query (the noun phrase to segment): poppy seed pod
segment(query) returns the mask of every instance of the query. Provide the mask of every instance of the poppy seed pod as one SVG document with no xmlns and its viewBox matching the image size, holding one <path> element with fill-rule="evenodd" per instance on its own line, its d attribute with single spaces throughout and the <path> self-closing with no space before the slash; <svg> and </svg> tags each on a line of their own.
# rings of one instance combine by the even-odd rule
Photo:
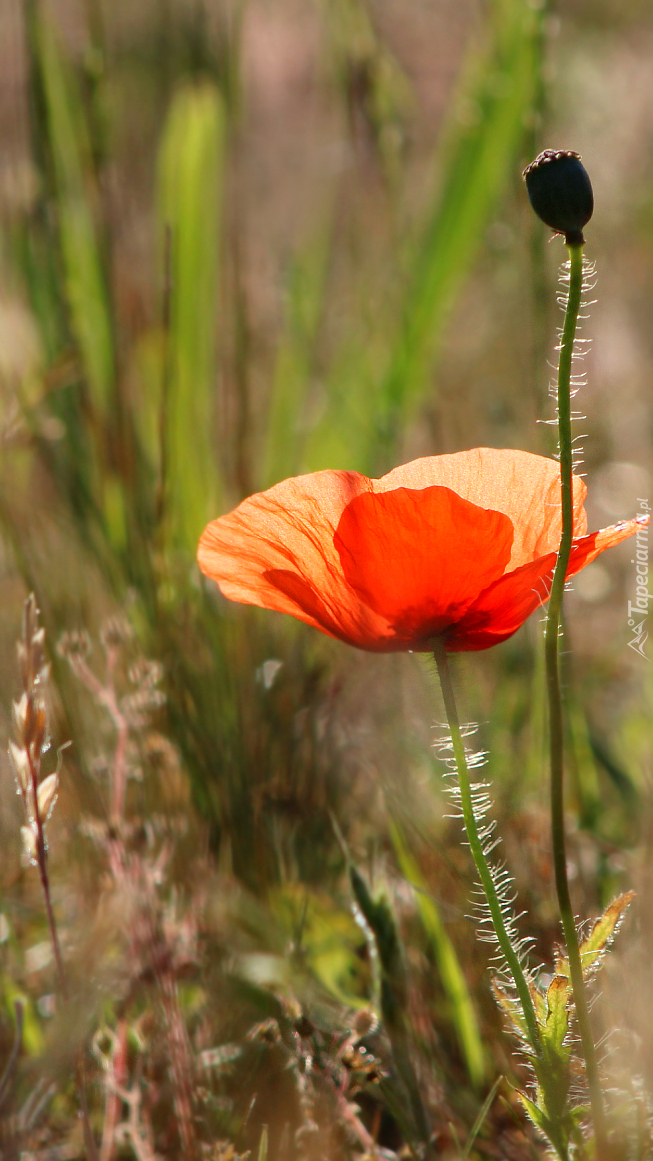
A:
<svg viewBox="0 0 653 1161">
<path fill-rule="evenodd" d="M 531 205 L 542 221 L 557 232 L 565 235 L 567 245 L 581 245 L 584 241 L 582 230 L 593 214 L 593 193 L 590 179 L 576 152 L 546 149 L 523 170 Z"/>
</svg>

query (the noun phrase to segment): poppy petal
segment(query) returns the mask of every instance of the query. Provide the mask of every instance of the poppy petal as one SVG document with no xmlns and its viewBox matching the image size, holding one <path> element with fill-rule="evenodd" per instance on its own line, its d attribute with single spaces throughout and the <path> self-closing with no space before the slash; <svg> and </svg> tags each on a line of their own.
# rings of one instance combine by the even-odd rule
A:
<svg viewBox="0 0 653 1161">
<path fill-rule="evenodd" d="M 504 513 L 513 523 L 514 535 L 509 568 L 514 569 L 558 548 L 561 535 L 560 468 L 556 461 L 524 451 L 505 449 L 478 448 L 467 451 L 416 460 L 395 469 L 379 480 L 373 482 L 375 493 L 400 487 L 421 488 L 437 484 L 446 486 L 478 507 Z M 583 505 L 587 490 L 583 481 L 575 475 L 573 484 L 574 536 L 581 537 L 587 532 L 587 520 Z"/>
<path fill-rule="evenodd" d="M 507 574 L 482 593 L 463 618 L 453 626 L 446 638 L 447 651 L 453 652 L 485 649 L 510 637 L 538 607 L 542 607 L 549 598 L 556 560 L 556 553 L 549 553 Z"/>
<path fill-rule="evenodd" d="M 374 481 L 353 472 L 326 471 L 287 480 L 242 502 L 234 511 L 210 523 L 202 536 L 198 552 L 200 566 L 230 599 L 289 613 L 328 634 L 365 650 L 382 651 L 429 648 L 425 637 L 444 631 L 451 651 L 486 648 L 511 635 L 534 609 L 547 600 L 561 529 L 558 463 L 523 451 L 482 449 L 413 461 Z M 574 543 L 569 576 L 591 561 L 604 549 L 634 533 L 642 522 L 632 521 L 586 536 L 583 481 L 574 477 Z"/>
<path fill-rule="evenodd" d="M 417 490 L 400 487 L 378 494 L 370 492 L 359 495 L 346 505 L 335 534 L 335 544 L 346 581 L 363 603 L 383 617 L 406 642 L 435 635 L 459 618 L 481 590 L 503 575 L 510 560 L 513 532 L 512 522 L 500 512 L 483 510 L 446 487 L 433 486 Z"/>
<path fill-rule="evenodd" d="M 234 511 L 210 523 L 202 535 L 198 551 L 198 561 L 203 572 L 217 581 L 223 594 L 230 599 L 290 614 L 327 633 L 364 648 L 380 649 L 393 632 L 385 621 L 359 601 L 346 582 L 334 544 L 334 534 L 344 508 L 356 496 L 371 489 L 371 481 L 356 472 L 324 471 L 284 481 L 265 492 L 256 494 L 243 501 Z"/>
<path fill-rule="evenodd" d="M 485 649 L 506 639 L 516 631 L 531 613 L 548 601 L 556 562 L 556 553 L 552 552 L 505 575 L 487 589 L 453 628 L 447 639 L 447 649 L 452 652 Z M 602 552 L 634 534 L 644 523 L 640 517 L 596 532 L 575 540 L 572 547 L 567 577 L 571 577 L 592 561 Z"/>
<path fill-rule="evenodd" d="M 362 613 L 352 624 L 346 625 L 346 617 L 336 617 L 329 609 L 312 584 L 292 570 L 272 569 L 263 574 L 265 580 L 272 586 L 277 599 L 275 605 L 268 601 L 264 607 L 274 608 L 278 611 L 292 611 L 293 615 L 330 636 L 369 650 L 383 650 L 386 639 L 391 636 L 391 628 L 378 619 L 367 619 Z M 281 604 L 284 597 L 288 599 L 288 610 L 282 610 Z"/>
</svg>

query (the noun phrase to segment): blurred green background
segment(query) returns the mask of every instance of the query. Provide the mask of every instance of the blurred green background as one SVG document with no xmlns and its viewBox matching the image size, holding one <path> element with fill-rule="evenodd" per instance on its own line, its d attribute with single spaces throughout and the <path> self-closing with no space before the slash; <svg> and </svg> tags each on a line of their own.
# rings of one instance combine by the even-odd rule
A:
<svg viewBox="0 0 653 1161">
<path fill-rule="evenodd" d="M 198 574 L 194 551 L 205 522 L 285 476 L 329 466 L 378 475 L 407 459 L 483 445 L 555 452 L 548 387 L 555 361 L 556 275 L 564 253 L 528 209 L 520 170 L 544 146 L 578 149 L 594 183 L 596 207 L 587 235 L 587 256 L 598 264 L 597 300 L 583 334 L 593 339 L 580 401 L 590 528 L 604 526 L 652 501 L 653 265 L 653 15 L 644 1 L 456 0 L 5 0 L 0 7 L 0 593 L 0 714 L 5 735 L 17 679 L 13 650 L 24 596 L 36 592 L 52 652 L 54 741 L 73 738 L 52 839 L 52 872 L 70 930 L 98 896 L 80 886 L 80 818 L 102 816 L 104 791 L 96 760 L 112 738 L 53 649 L 62 631 L 87 629 L 95 638 L 107 615 L 125 614 L 145 655 L 162 663 L 167 702 L 155 725 L 178 755 L 171 785 L 149 770 L 130 789 L 132 812 L 180 811 L 201 834 L 206 881 L 225 884 L 268 914 L 250 922 L 248 939 L 281 952 L 308 899 L 319 919 L 305 927 L 311 972 L 334 1003 L 352 1002 L 341 980 L 356 967 L 335 817 L 357 861 L 386 887 L 413 934 L 413 967 L 430 981 L 415 1035 L 457 1117 L 474 1120 L 458 1088 L 509 1069 L 465 901 L 473 878 L 455 825 L 447 820 L 431 726 L 442 715 L 429 668 L 411 657 L 367 657 L 276 615 L 230 605 Z M 567 605 L 571 828 L 575 902 L 584 916 L 633 884 L 641 894 L 605 991 L 606 1022 L 638 1029 L 638 1044 L 625 1031 L 625 1056 L 650 1072 L 653 1023 L 643 969 L 651 955 L 651 664 L 628 648 L 627 600 L 636 586 L 628 543 L 579 575 Z M 491 654 L 458 659 L 463 716 L 480 722 L 505 848 L 541 959 L 548 960 L 557 934 L 548 856 L 541 627 L 537 618 Z M 43 984 L 25 968 L 24 951 L 41 921 L 32 872 L 20 866 L 17 806 L 7 763 L 2 759 L 0 874 L 15 950 L 3 940 L 4 973 L 37 999 Z M 243 916 L 218 923 L 223 948 L 242 939 Z M 417 908 L 407 881 L 423 885 L 434 905 Z M 318 951 L 320 921 L 331 931 L 332 953 Z"/>
</svg>

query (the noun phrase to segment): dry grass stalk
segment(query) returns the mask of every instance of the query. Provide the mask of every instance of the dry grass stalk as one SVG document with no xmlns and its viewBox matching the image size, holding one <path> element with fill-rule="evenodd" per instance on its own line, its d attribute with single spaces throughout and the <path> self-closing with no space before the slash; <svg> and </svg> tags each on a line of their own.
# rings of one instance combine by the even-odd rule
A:
<svg viewBox="0 0 653 1161">
<path fill-rule="evenodd" d="M 56 965 L 60 995 L 65 1002 L 69 997 L 67 980 L 55 918 L 49 881 L 45 827 L 55 805 L 59 782 L 59 768 L 42 779 L 41 759 L 49 748 L 47 729 L 47 710 L 45 696 L 50 670 L 44 652 L 45 630 L 37 624 L 39 614 L 34 594 L 30 594 L 24 605 L 23 632 L 17 647 L 23 690 L 21 697 L 13 703 L 15 741 L 9 743 L 9 753 L 19 793 L 24 806 L 26 822 L 21 831 L 25 853 L 30 862 L 38 867 L 43 893 L 51 942 Z M 77 1053 L 76 1082 L 81 1112 L 85 1146 L 89 1161 L 97 1161 L 97 1152 L 91 1127 L 86 1096 L 84 1050 L 83 1044 Z"/>
<path fill-rule="evenodd" d="M 132 978 L 154 978 L 168 1048 L 175 1116 L 183 1155 L 191 1161 L 199 1154 L 195 1126 L 193 1060 L 188 1033 L 179 1002 L 177 983 L 177 952 L 174 935 L 166 929 L 164 910 L 157 889 L 163 878 L 171 850 L 166 842 L 155 859 L 128 847 L 129 828 L 126 815 L 126 793 L 130 770 L 129 735 L 145 728 L 150 714 L 164 699 L 157 687 L 161 674 L 159 666 L 142 659 L 129 667 L 128 674 L 133 689 L 122 697 L 118 688 L 118 671 L 132 633 L 126 620 L 116 617 L 106 623 L 102 633 L 106 669 L 101 680 L 88 663 L 92 643 L 86 634 L 65 634 L 58 649 L 97 703 L 108 712 L 117 734 L 109 770 L 109 814 L 104 843 L 115 890 L 125 902 L 127 918 L 127 938 Z M 147 1160 L 150 1147 L 133 1122 L 140 1100 L 138 1084 L 127 1091 L 126 1022 L 121 1017 L 116 1034 L 110 1074 L 105 1081 L 107 1090 L 101 1161 L 112 1161 L 120 1138 L 127 1136 L 140 1159 Z M 129 1122 L 119 1122 L 121 1103 L 130 1105 Z"/>
</svg>

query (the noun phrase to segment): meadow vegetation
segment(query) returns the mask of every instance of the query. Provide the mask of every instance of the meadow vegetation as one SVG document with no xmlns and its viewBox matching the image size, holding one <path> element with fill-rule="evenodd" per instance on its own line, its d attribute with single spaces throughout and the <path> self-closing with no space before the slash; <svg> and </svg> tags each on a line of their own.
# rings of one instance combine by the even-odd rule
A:
<svg viewBox="0 0 653 1161">
<path fill-rule="evenodd" d="M 529 211 L 520 173 L 543 145 L 576 147 L 593 175 L 597 206 L 586 249 L 598 268 L 597 302 L 582 333 L 594 339 L 581 401 L 591 529 L 637 513 L 650 488 L 653 265 L 653 25 L 648 7 L 633 0 L 404 4 L 396 0 L 140 0 L 5 0 L 0 20 L 0 361 L 0 674 L 2 737 L 15 744 L 14 768 L 43 725 L 42 778 L 60 771 L 41 848 L 21 835 L 30 790 L 18 795 L 9 757 L 0 759 L 0 1155 L 37 1161 L 191 1158 L 314 1161 L 407 1157 L 525 1159 L 548 1155 L 517 1094 L 530 1079 L 490 987 L 490 954 L 470 917 L 476 872 L 448 797 L 439 742 L 447 731 L 433 663 L 427 656 L 363 654 L 280 615 L 229 603 L 196 567 L 197 542 L 206 522 L 282 478 L 331 466 L 378 476 L 413 457 L 488 445 L 555 453 L 548 388 L 556 338 L 556 268 L 566 255 Z M 581 573 L 565 603 L 566 804 L 573 908 L 595 918 L 618 896 L 636 891 L 592 1007 L 621 1159 L 653 1156 L 648 1109 L 653 1089 L 651 810 L 653 667 L 629 646 L 628 601 L 636 584 L 629 541 Z M 519 933 L 532 938 L 531 962 L 551 974 L 561 933 L 554 892 L 548 807 L 543 621 L 539 614 L 497 649 L 455 659 L 462 717 L 477 723 L 506 860 L 516 884 Z"/>
</svg>

